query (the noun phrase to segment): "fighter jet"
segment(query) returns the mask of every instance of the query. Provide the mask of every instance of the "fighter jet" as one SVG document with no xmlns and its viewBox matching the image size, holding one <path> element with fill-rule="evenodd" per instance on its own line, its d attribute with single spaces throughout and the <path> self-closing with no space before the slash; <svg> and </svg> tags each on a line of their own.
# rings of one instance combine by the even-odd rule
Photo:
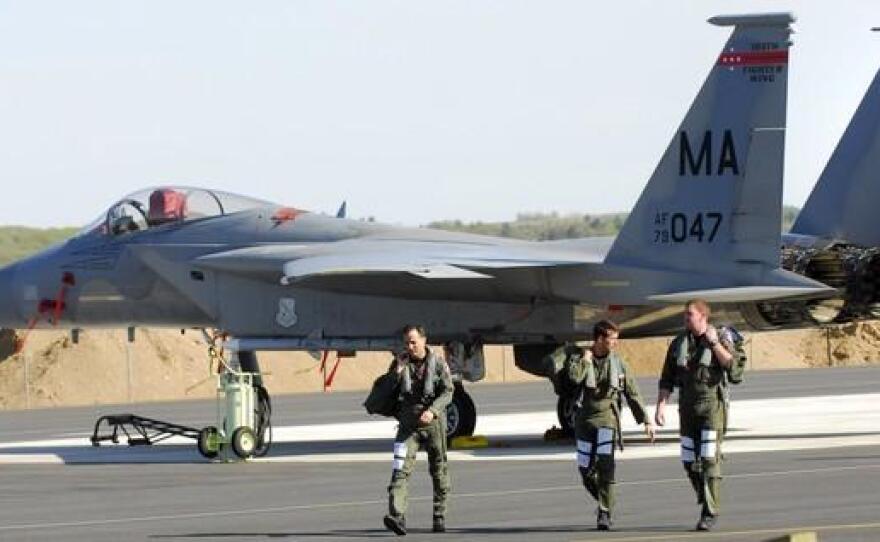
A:
<svg viewBox="0 0 880 542">
<path fill-rule="evenodd" d="M 446 345 L 453 369 L 467 381 L 483 378 L 483 344 L 513 344 L 518 366 L 540 374 L 544 356 L 563 343 L 589 338 L 595 321 L 609 317 L 622 324 L 628 337 L 667 334 L 680 329 L 680 303 L 698 296 L 713 303 L 720 318 L 745 329 L 769 326 L 758 307 L 761 303 L 826 295 L 831 289 L 822 283 L 780 268 L 781 207 L 790 26 L 794 17 L 785 13 L 712 17 L 709 23 L 734 29 L 617 238 L 535 242 L 394 226 L 312 213 L 296 208 L 208 189 L 164 186 L 135 193 L 117 201 L 71 240 L 0 270 L 0 325 L 13 328 L 155 326 L 220 329 L 232 338 L 226 343 L 245 370 L 259 370 L 254 352 L 270 350 L 339 351 L 396 350 L 401 326 L 412 321 L 426 325 L 433 343 Z M 450 414 L 450 435 L 471 434 L 477 417 L 472 402 L 459 382 Z"/>
<path fill-rule="evenodd" d="M 833 286 L 838 292 L 832 297 L 806 303 L 807 317 L 819 323 L 839 322 L 880 317 L 880 222 L 877 218 L 876 204 L 880 199 L 880 183 L 877 178 L 880 167 L 880 70 L 875 75 L 863 98 L 789 233 L 783 236 L 783 267 Z M 800 316 L 788 304 L 773 304 L 767 318 L 784 324 Z"/>
</svg>

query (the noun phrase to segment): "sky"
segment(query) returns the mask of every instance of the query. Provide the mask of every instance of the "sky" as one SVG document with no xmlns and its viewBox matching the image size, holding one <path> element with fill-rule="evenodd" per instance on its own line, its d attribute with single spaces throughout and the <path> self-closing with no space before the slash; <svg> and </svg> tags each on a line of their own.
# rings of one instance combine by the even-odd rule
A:
<svg viewBox="0 0 880 542">
<path fill-rule="evenodd" d="M 523 212 L 597 213 L 626 211 L 632 207 L 731 31 L 705 22 L 713 14 L 792 10 L 798 18 L 790 64 L 785 203 L 802 205 L 880 64 L 880 34 L 868 30 L 880 24 L 880 5 L 875 0 L 801 1 L 639 0 L 630 2 L 478 0 L 417 1 L 263 0 L 256 2 L 154 0 L 132 1 L 0 0 L 0 224 L 75 226 L 90 222 L 121 196 L 151 185 L 180 184 L 218 188 L 330 214 L 346 199 L 352 216 L 414 226 L 442 219 L 506 221 Z"/>
</svg>

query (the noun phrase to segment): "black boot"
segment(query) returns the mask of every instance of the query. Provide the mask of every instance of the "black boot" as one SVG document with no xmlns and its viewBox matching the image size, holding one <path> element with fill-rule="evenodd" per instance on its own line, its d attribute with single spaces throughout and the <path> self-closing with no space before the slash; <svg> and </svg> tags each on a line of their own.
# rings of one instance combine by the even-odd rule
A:
<svg viewBox="0 0 880 542">
<path fill-rule="evenodd" d="M 445 518 L 442 516 L 433 516 L 433 526 L 432 530 L 436 533 L 442 533 L 446 532 L 445 522 Z"/>
<path fill-rule="evenodd" d="M 389 515 L 386 515 L 383 519 L 384 524 L 387 529 L 395 533 L 396 535 L 401 536 L 406 535 L 407 533 L 405 525 L 405 518 L 401 516 L 397 517 Z"/>
<path fill-rule="evenodd" d="M 610 512 L 599 509 L 597 516 L 597 530 L 602 531 L 610 531 L 613 523 L 611 517 Z"/>
<path fill-rule="evenodd" d="M 716 516 L 707 513 L 703 513 L 699 521 L 696 526 L 696 531 L 709 531 L 713 529 L 715 525 L 717 520 Z"/>
</svg>

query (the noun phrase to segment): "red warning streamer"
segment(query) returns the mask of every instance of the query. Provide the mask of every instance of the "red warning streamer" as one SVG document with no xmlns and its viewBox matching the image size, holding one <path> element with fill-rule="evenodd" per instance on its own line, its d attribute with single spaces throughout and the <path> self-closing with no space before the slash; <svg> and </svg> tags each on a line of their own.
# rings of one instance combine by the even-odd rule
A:
<svg viewBox="0 0 880 542">
<path fill-rule="evenodd" d="M 341 363 L 343 358 L 337 355 L 336 361 L 333 368 L 330 373 L 327 377 L 324 383 L 324 391 L 331 391 L 333 382 Z"/>
<path fill-rule="evenodd" d="M 28 324 L 23 335 L 16 340 L 15 350 L 15 354 L 20 353 L 23 349 L 27 339 L 32 331 L 42 318 L 46 317 L 51 325 L 56 326 L 58 323 L 63 312 L 66 308 L 66 304 L 65 300 L 67 289 L 75 285 L 75 278 L 73 274 L 69 272 L 65 272 L 62 277 L 61 284 L 56 298 L 52 299 L 41 299 L 37 307 L 37 313 L 29 319 Z"/>
</svg>

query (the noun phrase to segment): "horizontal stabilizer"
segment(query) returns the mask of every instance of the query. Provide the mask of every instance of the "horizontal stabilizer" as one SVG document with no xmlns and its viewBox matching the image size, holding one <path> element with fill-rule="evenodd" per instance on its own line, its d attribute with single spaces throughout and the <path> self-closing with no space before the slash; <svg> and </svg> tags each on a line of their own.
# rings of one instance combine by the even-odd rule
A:
<svg viewBox="0 0 880 542">
<path fill-rule="evenodd" d="M 799 280 L 794 280 L 789 284 L 757 285 L 727 287 L 673 292 L 648 296 L 647 301 L 661 303 L 684 303 L 693 299 L 703 299 L 710 303 L 733 303 L 759 301 L 778 299 L 788 299 L 807 298 L 814 299 L 823 297 L 833 294 L 834 289 L 813 280 L 795 275 Z"/>
</svg>

